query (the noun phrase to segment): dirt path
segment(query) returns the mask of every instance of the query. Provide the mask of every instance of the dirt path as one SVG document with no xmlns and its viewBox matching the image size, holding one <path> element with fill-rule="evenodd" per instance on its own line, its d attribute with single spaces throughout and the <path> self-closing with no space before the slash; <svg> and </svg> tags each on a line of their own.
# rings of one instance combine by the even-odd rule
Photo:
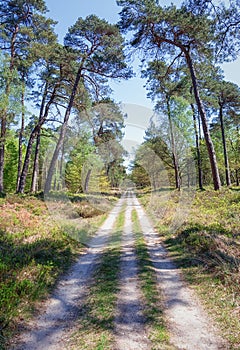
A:
<svg viewBox="0 0 240 350">
<path fill-rule="evenodd" d="M 133 350 L 137 349 L 140 350 L 151 349 L 150 341 L 148 340 L 147 333 L 144 326 L 146 321 L 143 315 L 143 298 L 140 290 L 138 276 L 137 259 L 134 247 L 134 239 L 132 231 L 131 212 L 132 214 L 132 197 L 127 197 L 127 206 L 125 216 L 125 223 L 122 244 L 122 251 L 120 271 L 119 281 L 120 287 L 120 292 L 118 296 L 117 307 L 117 315 L 115 319 L 115 341 L 114 350 Z"/>
<path fill-rule="evenodd" d="M 144 211 L 135 196 L 131 192 L 127 198 L 123 197 L 110 214 L 106 221 L 90 244 L 91 248 L 86 249 L 85 253 L 72 268 L 67 276 L 59 282 L 55 292 L 44 306 L 40 316 L 30 322 L 29 327 L 17 340 L 18 345 L 12 346 L 11 350 L 57 350 L 66 349 L 77 320 L 81 306 L 85 297 L 86 288 L 90 284 L 92 275 L 100 260 L 103 251 L 106 246 L 115 221 L 125 201 L 127 201 L 126 217 L 123 235 L 121 264 L 119 277 L 120 281 L 120 290 L 117 301 L 114 336 L 115 340 L 112 349 L 117 350 L 128 350 L 151 349 L 151 344 L 147 337 L 147 333 L 145 329 L 145 320 L 143 316 L 143 308 L 142 297 L 139 286 L 137 260 L 134 248 L 134 241 L 132 232 L 131 213 L 133 209 L 137 211 L 150 254 L 157 276 L 158 287 L 165 299 L 165 316 L 169 327 L 171 342 L 176 349 L 183 350 L 215 350 L 228 349 L 209 320 L 205 312 L 191 289 L 186 286 L 182 280 L 180 272 L 167 256 L 167 252 L 160 246 L 158 236 L 154 231 Z"/>
<path fill-rule="evenodd" d="M 13 341 L 18 345 L 13 345 L 12 349 L 17 350 L 56 350 L 65 349 L 69 336 L 74 329 L 74 325 L 79 313 L 80 308 L 84 298 L 86 289 L 91 279 L 93 273 L 100 259 L 103 250 L 106 246 L 116 218 L 120 211 L 125 200 L 124 196 L 114 208 L 107 219 L 89 244 L 90 248 L 86 249 L 85 254 L 81 256 L 77 262 L 73 266 L 69 272 L 59 283 L 54 293 L 51 297 L 45 304 L 41 313 L 37 318 L 32 320 L 27 329 L 21 335 L 18 339 Z"/>
<path fill-rule="evenodd" d="M 134 201 L 134 206 L 137 211 L 146 241 L 148 245 L 148 249 L 157 274 L 158 287 L 163 293 L 165 300 L 165 316 L 169 327 L 171 343 L 179 350 L 224 350 L 228 349 L 227 345 L 221 338 L 206 314 L 206 313 L 192 290 L 185 285 L 181 278 L 180 272 L 173 263 L 167 256 L 167 252 L 159 243 L 159 239 L 147 217 L 139 202 L 135 196 Z"/>
</svg>

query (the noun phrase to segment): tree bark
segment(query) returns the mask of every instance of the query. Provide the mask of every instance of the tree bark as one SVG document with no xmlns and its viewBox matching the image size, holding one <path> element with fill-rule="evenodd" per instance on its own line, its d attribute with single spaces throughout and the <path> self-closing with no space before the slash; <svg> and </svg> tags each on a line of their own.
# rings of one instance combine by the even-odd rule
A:
<svg viewBox="0 0 240 350">
<path fill-rule="evenodd" d="M 39 156 L 40 150 L 41 136 L 41 132 L 40 129 L 37 135 L 36 144 L 36 146 L 34 160 L 33 170 L 32 179 L 31 188 L 31 192 L 34 193 L 38 190 L 38 183 L 39 165 Z"/>
<path fill-rule="evenodd" d="M 4 179 L 3 181 L 4 173 L 4 166 L 5 150 L 5 146 L 6 128 L 6 116 L 4 112 L 3 115 L 1 119 L 1 124 L 0 143 L 0 193 L 3 193 L 4 191 Z"/>
<path fill-rule="evenodd" d="M 3 193 L 4 191 L 4 170 L 5 150 L 6 135 L 7 129 L 7 105 L 2 112 L 1 121 L 0 140 L 0 193 Z M 11 78 L 9 78 L 6 85 L 5 92 L 8 100 L 10 95 L 10 90 Z M 10 70 L 11 72 L 11 67 Z"/>
<path fill-rule="evenodd" d="M 221 128 L 222 140 L 224 157 L 225 171 L 226 181 L 226 185 L 229 186 L 231 185 L 230 171 L 229 164 L 227 148 L 226 144 L 225 129 L 223 115 L 223 107 L 221 103 L 219 103 L 219 108 L 220 106 L 219 112 L 219 116 Z"/>
<path fill-rule="evenodd" d="M 64 141 L 62 146 L 61 153 L 61 154 L 59 170 L 59 180 L 57 189 L 60 190 L 62 190 L 65 185 L 64 180 L 63 182 L 64 176 L 63 177 L 64 173 L 64 157 L 65 149 L 65 145 Z"/>
<path fill-rule="evenodd" d="M 69 119 L 74 100 L 81 77 L 81 75 L 82 67 L 80 67 L 77 73 L 73 88 L 68 105 L 66 110 L 63 124 L 60 131 L 60 135 L 56 146 L 54 152 L 49 168 L 47 178 L 45 184 L 44 190 L 45 194 L 48 194 L 51 189 L 52 178 L 54 173 L 54 169 L 58 158 L 59 153 L 63 145 L 67 129 Z"/>
<path fill-rule="evenodd" d="M 41 106 L 39 119 L 38 123 L 34 128 L 31 133 L 28 143 L 24 162 L 23 167 L 21 174 L 18 188 L 17 193 L 24 193 L 28 171 L 29 166 L 30 162 L 33 145 L 35 139 L 40 131 L 42 126 L 46 120 L 50 107 L 53 102 L 55 98 L 58 86 L 58 84 L 56 84 L 54 88 L 50 98 L 47 104 L 45 105 L 45 102 L 47 94 L 47 86 L 45 87 L 45 91 Z M 44 107 L 46 108 L 43 114 Z"/>
<path fill-rule="evenodd" d="M 24 81 L 23 81 L 22 100 L 22 104 L 21 123 L 21 127 L 19 133 L 19 138 L 18 142 L 19 146 L 18 155 L 18 166 L 17 177 L 17 181 L 16 190 L 17 190 L 19 185 L 21 173 L 22 167 L 22 162 L 23 154 L 22 147 L 23 141 L 23 137 L 25 125 L 25 103 L 24 98 L 25 92 L 24 85 Z"/>
<path fill-rule="evenodd" d="M 0 193 L 4 193 L 4 169 L 5 147 L 6 136 L 7 126 L 7 106 L 2 112 L 1 121 L 0 142 Z M 11 53 L 10 56 L 10 72 L 13 72 L 14 67 L 14 63 L 16 52 L 15 47 L 17 35 L 19 31 L 19 27 L 17 23 L 14 28 L 13 32 L 12 32 L 10 48 Z M 11 77 L 10 77 L 7 82 L 6 86 L 5 91 L 7 98 L 8 99 L 9 99 L 10 91 Z"/>
<path fill-rule="evenodd" d="M 159 36 L 155 31 L 154 27 L 154 23 L 150 23 L 150 29 L 153 36 L 153 40 L 158 46 L 160 48 L 163 42 L 167 43 L 173 46 L 177 47 L 181 50 L 185 57 L 188 68 L 189 69 L 192 82 L 195 99 L 197 104 L 201 119 L 203 131 L 208 152 L 210 162 L 211 166 L 214 189 L 218 191 L 221 187 L 221 184 L 218 167 L 216 157 L 214 146 L 211 137 L 208 126 L 207 121 L 206 113 L 202 102 L 200 97 L 196 75 L 192 59 L 188 48 L 183 44 L 175 40 L 169 39 L 163 36 Z"/>
<path fill-rule="evenodd" d="M 197 104 L 201 119 L 202 125 L 203 130 L 206 144 L 210 161 L 212 173 L 213 182 L 215 190 L 219 190 L 221 187 L 221 183 L 219 173 L 216 156 L 214 147 L 210 134 L 207 122 L 207 119 L 205 110 L 199 94 L 198 86 L 195 72 L 192 60 L 190 55 L 188 51 L 184 48 L 183 52 L 184 52 L 188 67 L 190 71 L 193 87 L 195 99 Z"/>
<path fill-rule="evenodd" d="M 89 169 L 86 176 L 84 183 L 84 193 L 88 193 L 89 187 L 89 183 L 92 170 L 93 169 Z"/>
<path fill-rule="evenodd" d="M 172 156 L 173 164 L 175 176 L 175 187 L 180 190 L 181 185 L 180 180 L 179 168 L 178 163 L 177 155 L 176 150 L 175 139 L 174 135 L 172 119 L 171 114 L 170 106 L 169 101 L 169 97 L 167 97 L 167 105 L 168 117 L 170 132 L 170 137 Z"/>
<path fill-rule="evenodd" d="M 237 169 L 235 170 L 236 178 L 236 186 L 239 186 L 240 182 L 239 181 L 239 169 Z"/>
<path fill-rule="evenodd" d="M 191 106 L 193 114 L 193 119 L 195 135 L 195 140 L 197 156 L 197 163 L 198 175 L 198 179 L 199 189 L 203 190 L 203 182 L 202 173 L 201 158 L 200 145 L 199 140 L 199 136 L 197 122 L 194 105 L 192 103 Z"/>
</svg>

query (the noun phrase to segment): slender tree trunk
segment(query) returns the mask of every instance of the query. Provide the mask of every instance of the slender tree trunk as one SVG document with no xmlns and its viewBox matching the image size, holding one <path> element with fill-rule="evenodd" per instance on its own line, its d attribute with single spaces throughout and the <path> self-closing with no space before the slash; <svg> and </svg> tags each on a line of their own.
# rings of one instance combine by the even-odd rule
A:
<svg viewBox="0 0 240 350">
<path fill-rule="evenodd" d="M 170 137 L 172 156 L 173 163 L 175 176 L 175 187 L 180 190 L 180 179 L 178 162 L 176 150 L 175 140 L 173 126 L 171 115 L 170 104 L 169 97 L 167 97 L 167 103 L 168 117 L 170 132 Z"/>
<path fill-rule="evenodd" d="M 65 144 L 64 141 L 62 146 L 61 153 L 61 157 L 60 162 L 59 173 L 59 177 L 58 190 L 62 189 L 63 187 L 63 181 L 64 175 L 63 177 L 64 167 L 64 158 L 65 148 Z"/>
<path fill-rule="evenodd" d="M 33 170 L 32 179 L 31 188 L 31 192 L 34 193 L 37 191 L 38 191 L 38 184 L 39 166 L 39 158 L 40 148 L 41 138 L 41 134 L 40 129 L 37 135 L 36 144 L 36 146 L 34 160 Z"/>
<path fill-rule="evenodd" d="M 236 164 L 238 165 L 239 160 L 240 156 L 240 130 L 239 125 L 238 123 L 236 129 L 238 137 L 237 139 L 237 143 L 236 158 Z M 236 183 L 238 187 L 239 185 L 239 169 L 240 168 L 236 169 Z"/>
<path fill-rule="evenodd" d="M 92 170 L 93 169 L 89 169 L 86 176 L 84 184 L 84 193 L 88 193 L 89 187 L 89 183 Z"/>
<path fill-rule="evenodd" d="M 195 139 L 197 158 L 198 178 L 199 189 L 203 189 L 202 173 L 201 158 L 200 148 L 199 137 L 197 122 L 196 114 L 195 113 L 195 109 L 193 104 L 191 104 L 191 106 L 193 114 L 193 120 L 195 135 Z"/>
<path fill-rule="evenodd" d="M 54 174 L 55 168 L 60 150 L 61 150 L 66 133 L 67 129 L 68 122 L 70 114 L 70 111 L 69 114 L 64 122 L 64 123 L 61 128 L 59 138 L 53 154 L 52 160 L 51 160 L 44 188 L 44 192 L 47 194 L 51 190 L 51 186 L 52 180 Z"/>
<path fill-rule="evenodd" d="M 21 100 L 22 104 L 21 123 L 21 127 L 19 133 L 19 137 L 18 144 L 19 142 L 18 159 L 18 166 L 17 177 L 17 181 L 16 190 L 18 190 L 20 179 L 22 167 L 22 162 L 23 154 L 22 147 L 23 141 L 23 137 L 25 126 L 25 101 L 24 99 L 25 95 L 24 80 L 23 82 L 23 86 Z"/>
<path fill-rule="evenodd" d="M 219 103 L 219 108 L 220 106 L 219 112 L 219 116 L 221 127 L 222 140 L 224 156 L 225 171 L 226 181 L 226 185 L 229 186 L 231 185 L 230 171 L 229 164 L 227 148 L 226 144 L 225 129 L 223 115 L 223 107 L 221 103 Z"/>
<path fill-rule="evenodd" d="M 197 104 L 201 119 L 202 123 L 202 126 L 207 147 L 211 166 L 213 182 L 215 190 L 219 190 L 221 188 L 221 184 L 218 167 L 216 157 L 214 146 L 211 138 L 207 122 L 207 119 L 205 110 L 199 94 L 198 86 L 196 76 L 191 57 L 188 51 L 184 48 L 183 52 L 184 52 L 186 58 L 187 64 L 189 68 L 191 76 L 193 87 L 195 99 Z"/>
<path fill-rule="evenodd" d="M 44 164 L 43 160 L 40 155 L 39 158 L 39 166 L 37 186 L 38 191 L 42 191 L 43 190 L 43 186 L 44 180 L 43 182 L 44 170 Z"/>
<path fill-rule="evenodd" d="M 7 122 L 6 117 L 6 111 L 4 111 L 2 116 L 1 118 L 1 122 L 0 141 L 0 193 L 3 193 L 4 191 L 4 165 L 5 151 L 5 147 L 6 129 Z"/>
<path fill-rule="evenodd" d="M 54 169 L 58 158 L 59 153 L 62 147 L 65 137 L 67 129 L 69 119 L 74 100 L 77 90 L 81 78 L 81 74 L 82 68 L 80 67 L 77 73 L 73 88 L 68 105 L 67 109 L 66 110 L 63 124 L 60 131 L 60 135 L 56 146 L 54 152 L 49 168 L 47 177 L 45 185 L 44 191 L 46 194 L 50 192 L 51 187 L 52 179 L 54 173 Z"/>
<path fill-rule="evenodd" d="M 239 186 L 239 169 L 237 169 L 235 170 L 236 178 L 236 186 Z"/>
<path fill-rule="evenodd" d="M 174 40 L 169 39 L 165 37 L 158 36 L 155 32 L 154 24 L 150 22 L 150 26 L 154 41 L 156 42 L 159 47 L 161 47 L 162 43 L 165 42 L 169 44 L 179 48 L 181 50 L 185 57 L 188 68 L 189 69 L 192 82 L 195 99 L 197 104 L 201 119 L 204 136 L 208 152 L 212 173 L 212 177 L 215 191 L 221 189 L 221 183 L 219 173 L 216 156 L 214 147 L 209 130 L 207 120 L 206 113 L 202 102 L 200 96 L 195 71 L 189 49 L 179 42 Z"/>
<path fill-rule="evenodd" d="M 46 120 L 50 107 L 53 102 L 55 98 L 58 86 L 58 84 L 56 84 L 50 98 L 48 102 L 45 106 L 46 95 L 47 95 L 47 89 L 45 89 L 45 93 L 42 102 L 40 111 L 40 115 L 38 123 L 34 128 L 32 131 L 29 139 L 27 148 L 24 162 L 22 172 L 20 177 L 19 186 L 17 192 L 18 193 L 23 193 L 25 188 L 28 171 L 30 162 L 33 145 L 35 139 L 40 131 L 42 126 Z M 43 114 L 44 107 L 44 105 L 45 107 L 45 110 Z"/>
<path fill-rule="evenodd" d="M 16 52 L 16 44 L 17 36 L 19 32 L 19 28 L 20 29 L 18 24 L 16 24 L 12 33 L 11 42 L 11 46 L 10 48 L 11 52 L 10 57 L 11 55 L 10 64 L 10 70 L 12 71 L 14 67 Z"/>
<path fill-rule="evenodd" d="M 58 166 L 58 161 L 57 159 L 54 175 L 55 175 L 54 178 L 54 183 L 53 188 L 55 192 L 57 190 L 58 180 L 58 169 L 59 171 Z"/>
</svg>

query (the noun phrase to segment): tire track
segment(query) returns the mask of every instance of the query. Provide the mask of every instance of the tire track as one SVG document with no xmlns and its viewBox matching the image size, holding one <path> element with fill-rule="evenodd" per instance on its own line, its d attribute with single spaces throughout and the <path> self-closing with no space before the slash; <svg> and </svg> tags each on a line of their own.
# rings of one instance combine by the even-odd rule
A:
<svg viewBox="0 0 240 350">
<path fill-rule="evenodd" d="M 139 284 L 138 273 L 137 258 L 134 247 L 134 241 L 131 216 L 132 210 L 132 202 L 131 193 L 128 193 L 127 204 L 125 215 L 125 222 L 122 245 L 122 252 L 119 277 L 120 291 L 118 295 L 117 306 L 117 314 L 115 320 L 115 343 L 112 349 L 119 350 L 139 350 L 141 349 L 146 350 L 151 348 L 151 344 L 148 339 L 145 327 L 146 320 L 143 314 L 144 305 L 143 298 Z"/>
</svg>

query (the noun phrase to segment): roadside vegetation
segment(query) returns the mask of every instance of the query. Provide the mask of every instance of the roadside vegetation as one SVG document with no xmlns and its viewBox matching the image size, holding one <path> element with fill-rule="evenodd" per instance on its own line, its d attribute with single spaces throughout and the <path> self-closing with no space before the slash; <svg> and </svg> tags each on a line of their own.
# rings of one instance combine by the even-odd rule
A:
<svg viewBox="0 0 240 350">
<path fill-rule="evenodd" d="M 7 197 L 0 199 L 0 209 L 1 213 L 0 220 L 0 348 L 4 349 L 7 341 L 13 332 L 17 331 L 18 325 L 23 326 L 25 321 L 34 311 L 38 306 L 38 302 L 47 297 L 54 286 L 59 276 L 67 270 L 81 252 L 83 247 L 80 240 L 85 237 L 89 238 L 106 217 L 105 213 L 101 211 L 96 212 L 92 206 L 88 203 L 86 197 L 75 197 L 74 205 L 80 212 L 84 206 L 84 212 L 87 218 L 82 217 L 82 227 L 74 230 L 75 235 L 78 235 L 76 240 L 68 226 L 59 226 L 51 215 L 44 201 L 33 196 L 8 195 Z M 108 203 L 115 201 L 111 198 Z"/>
<path fill-rule="evenodd" d="M 141 203 L 147 208 L 151 216 L 160 235 L 161 240 L 168 249 L 172 258 L 181 267 L 186 278 L 190 285 L 194 287 L 201 297 L 203 302 L 213 318 L 217 321 L 224 337 L 228 340 L 231 345 L 231 349 L 239 349 L 240 343 L 240 239 L 239 231 L 240 193 L 238 188 L 224 189 L 220 192 L 216 192 L 208 189 L 204 191 L 196 192 L 189 212 L 185 219 L 183 225 L 174 232 L 169 233 L 169 226 L 176 210 L 180 193 L 173 190 L 166 203 L 166 193 L 159 195 L 153 213 L 148 205 L 151 197 L 155 195 L 147 191 L 139 195 Z M 160 210 L 164 208 L 163 212 Z"/>
</svg>

